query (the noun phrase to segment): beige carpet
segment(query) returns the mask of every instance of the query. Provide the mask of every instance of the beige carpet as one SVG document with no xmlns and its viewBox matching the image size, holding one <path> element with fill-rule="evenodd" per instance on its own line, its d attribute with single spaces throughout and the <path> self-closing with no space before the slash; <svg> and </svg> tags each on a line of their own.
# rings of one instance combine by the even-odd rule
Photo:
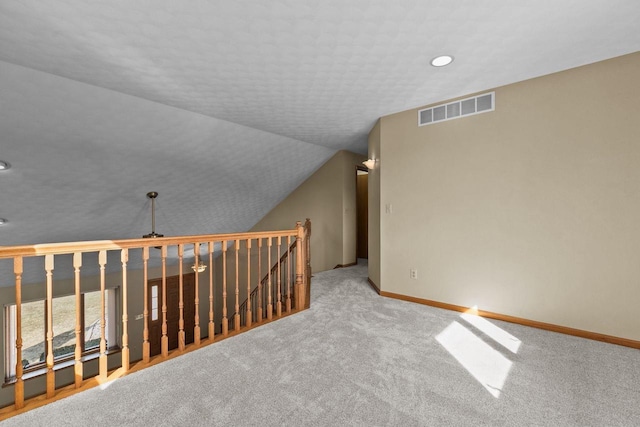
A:
<svg viewBox="0 0 640 427">
<path fill-rule="evenodd" d="M 103 389 L 97 388 L 7 420 L 3 426 L 123 425 L 202 426 L 475 426 L 640 426 L 640 351 L 631 349 L 474 317 L 377 296 L 366 283 L 366 266 L 359 266 L 315 274 L 312 285 L 312 309 L 114 381 Z"/>
</svg>

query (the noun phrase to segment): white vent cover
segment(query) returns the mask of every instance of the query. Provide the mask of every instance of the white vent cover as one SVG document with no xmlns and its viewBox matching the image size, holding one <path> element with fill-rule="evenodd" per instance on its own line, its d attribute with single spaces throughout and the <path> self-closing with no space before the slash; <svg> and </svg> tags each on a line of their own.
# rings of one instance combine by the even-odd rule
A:
<svg viewBox="0 0 640 427">
<path fill-rule="evenodd" d="M 487 112 L 494 111 L 495 107 L 495 92 L 490 92 L 473 97 L 424 109 L 418 111 L 418 125 L 422 126 L 463 117 Z"/>
</svg>

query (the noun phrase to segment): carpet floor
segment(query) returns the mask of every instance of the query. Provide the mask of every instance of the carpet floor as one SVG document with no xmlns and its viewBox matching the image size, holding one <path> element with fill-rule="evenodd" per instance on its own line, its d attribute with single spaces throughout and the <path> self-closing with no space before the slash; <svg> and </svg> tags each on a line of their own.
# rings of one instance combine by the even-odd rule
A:
<svg viewBox="0 0 640 427">
<path fill-rule="evenodd" d="M 112 382 L 6 420 L 2 426 L 158 425 L 167 426 L 588 426 L 640 426 L 640 351 L 633 349 L 583 339 L 381 297 L 368 286 L 366 264 L 315 274 L 312 283 L 312 306 L 308 310 L 132 374 Z"/>
</svg>

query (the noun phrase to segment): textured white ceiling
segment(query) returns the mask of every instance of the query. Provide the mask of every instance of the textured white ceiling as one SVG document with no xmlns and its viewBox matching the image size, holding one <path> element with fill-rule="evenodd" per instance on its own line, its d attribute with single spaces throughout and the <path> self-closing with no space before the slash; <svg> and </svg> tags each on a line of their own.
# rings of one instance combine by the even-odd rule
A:
<svg viewBox="0 0 640 427">
<path fill-rule="evenodd" d="M 132 238 L 150 231 L 150 202 L 146 197 L 147 191 L 159 191 L 156 207 L 157 230 L 168 235 L 245 231 L 333 153 L 330 149 L 167 106 L 6 63 L 0 63 L 0 81 L 2 85 L 2 112 L 0 119 L 3 158 L 11 159 L 12 169 L 0 175 L 0 188 L 2 192 L 2 216 L 11 221 L 0 229 L 3 244 L 38 243 L 55 241 Z"/>
<path fill-rule="evenodd" d="M 362 151 L 366 133 L 378 116 L 428 103 L 636 51 L 640 46 L 640 33 L 637 29 L 640 7 L 638 0 L 539 0 L 532 2 L 497 0 L 365 0 L 227 1 L 195 0 L 187 2 L 124 0 L 94 1 L 79 0 L 51 1 L 21 0 L 0 4 L 0 60 L 14 63 L 192 111 L 335 149 L 347 147 Z M 439 71 L 428 66 L 430 58 L 444 52 L 456 56 L 455 64 Z"/>
<path fill-rule="evenodd" d="M 147 191 L 158 190 L 157 230 L 167 235 L 245 231 L 340 148 L 366 153 L 366 134 L 380 116 L 640 50 L 640 3 L 636 0 L 538 0 L 532 3 L 501 0 L 328 0 L 214 1 L 70 0 L 48 1 L 0 1 L 0 159 L 11 162 L 14 168 L 0 175 L 0 217 L 9 218 L 9 224 L 0 228 L 0 245 L 76 240 L 135 237 L 150 231 Z M 428 66 L 430 58 L 443 53 L 454 55 L 455 63 L 441 70 Z"/>
</svg>

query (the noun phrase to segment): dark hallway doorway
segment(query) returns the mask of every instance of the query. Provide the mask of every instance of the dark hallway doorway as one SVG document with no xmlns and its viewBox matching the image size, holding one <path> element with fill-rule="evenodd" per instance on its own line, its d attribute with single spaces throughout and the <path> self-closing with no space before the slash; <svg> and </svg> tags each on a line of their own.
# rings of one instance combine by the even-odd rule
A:
<svg viewBox="0 0 640 427">
<path fill-rule="evenodd" d="M 356 258 L 368 259 L 368 169 L 357 165 L 356 170 L 356 234 Z"/>
</svg>

